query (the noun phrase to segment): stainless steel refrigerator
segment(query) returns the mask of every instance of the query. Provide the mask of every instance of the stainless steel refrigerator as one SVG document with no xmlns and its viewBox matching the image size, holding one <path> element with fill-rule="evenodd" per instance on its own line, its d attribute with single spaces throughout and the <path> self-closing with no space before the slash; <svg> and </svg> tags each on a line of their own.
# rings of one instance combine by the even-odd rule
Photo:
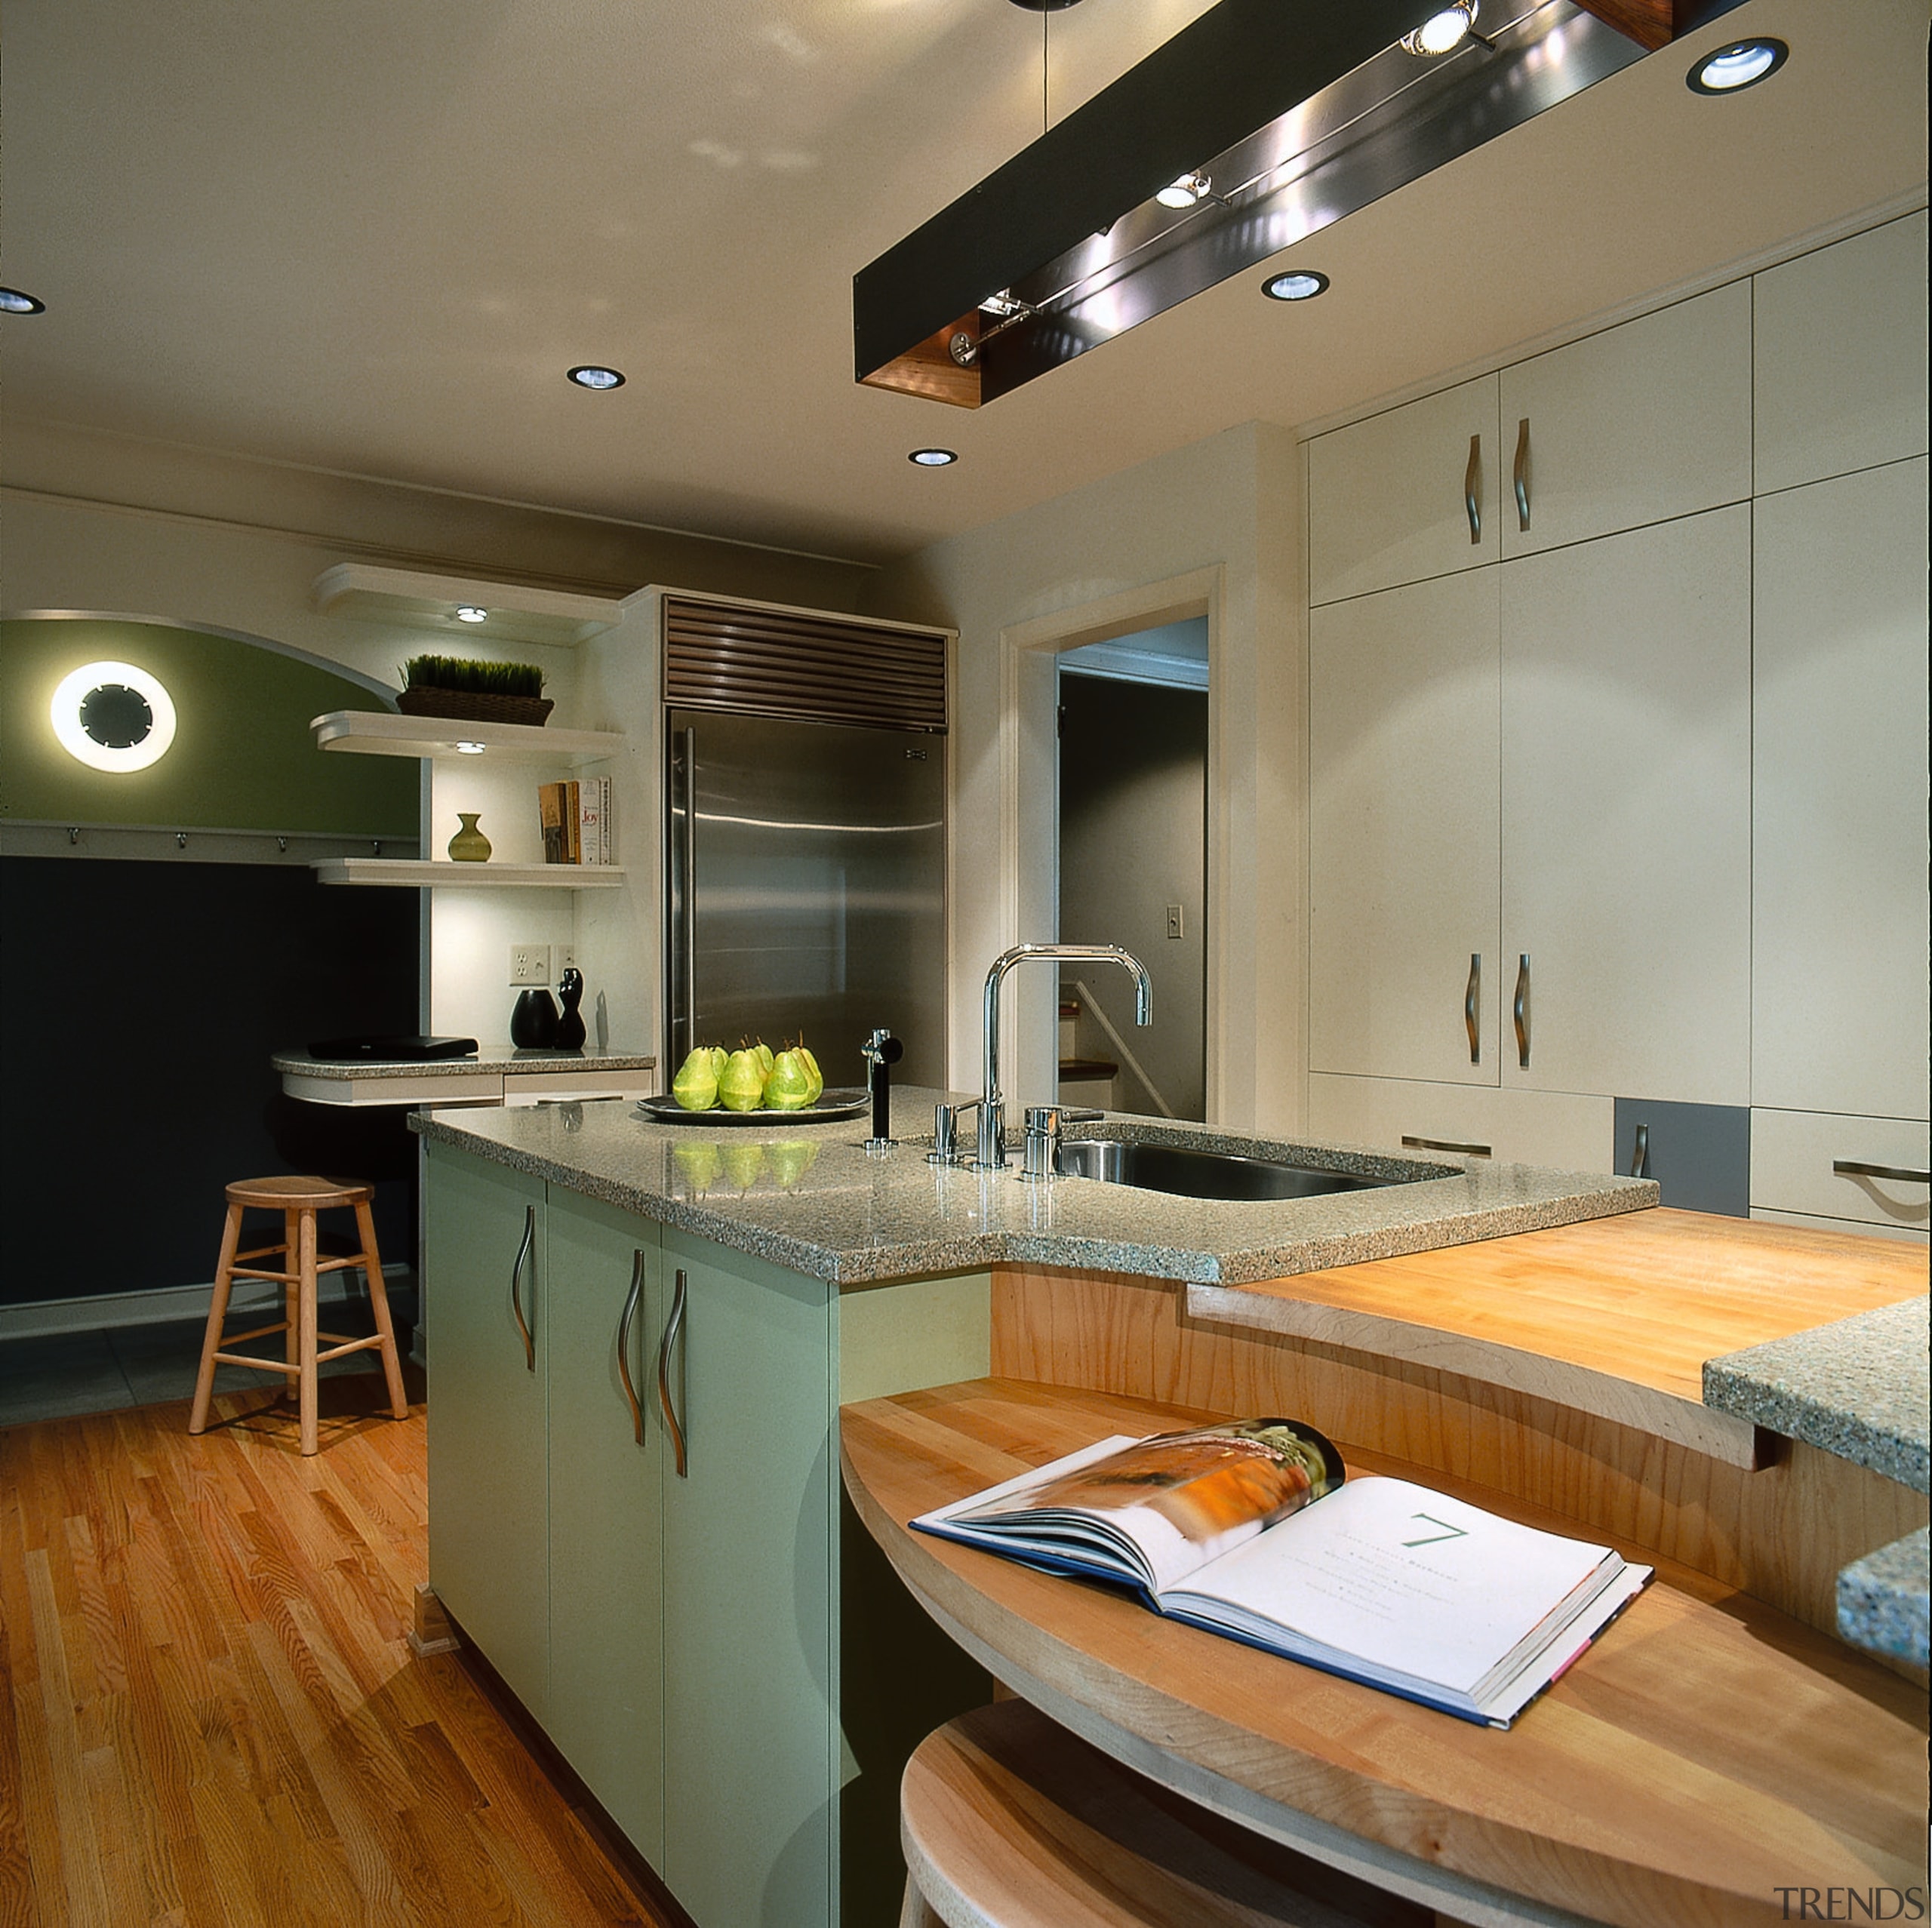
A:
<svg viewBox="0 0 1932 1928">
<path fill-rule="evenodd" d="M 905 1082 L 943 1086 L 946 1080 L 944 737 L 938 733 L 786 720 L 673 707 L 667 711 L 666 986 L 671 1075 L 696 1043 L 736 1047 L 761 1038 L 775 1050 L 803 1036 L 832 1086 L 864 1083 L 860 1047 L 872 1029 L 887 1027 L 906 1047 L 894 1075 Z"/>
</svg>

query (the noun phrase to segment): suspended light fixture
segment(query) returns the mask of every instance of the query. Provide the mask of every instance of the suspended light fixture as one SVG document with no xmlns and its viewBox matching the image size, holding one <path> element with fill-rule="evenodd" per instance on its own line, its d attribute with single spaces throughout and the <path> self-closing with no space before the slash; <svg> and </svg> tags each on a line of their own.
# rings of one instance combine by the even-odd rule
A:
<svg viewBox="0 0 1932 1928">
<path fill-rule="evenodd" d="M 1220 0 L 1165 44 L 858 273 L 854 278 L 854 374 L 859 382 L 968 407 L 980 406 L 1225 279 L 1294 248 L 1311 235 L 1519 125 L 1741 4 L 1743 0 L 1521 0 L 1513 17 L 1476 36 L 1471 0 Z M 1421 66 L 1405 44 L 1430 45 L 1454 26 L 1457 38 Z"/>
</svg>

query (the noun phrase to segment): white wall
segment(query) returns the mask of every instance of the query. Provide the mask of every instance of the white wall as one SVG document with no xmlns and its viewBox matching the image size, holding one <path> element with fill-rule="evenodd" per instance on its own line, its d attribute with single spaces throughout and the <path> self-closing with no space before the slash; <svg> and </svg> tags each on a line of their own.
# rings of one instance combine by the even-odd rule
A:
<svg viewBox="0 0 1932 1928">
<path fill-rule="evenodd" d="M 1208 1111 L 1217 1122 L 1284 1133 L 1299 1128 L 1302 1111 L 1304 666 L 1299 463 L 1290 432 L 1252 423 L 1166 455 L 1026 512 L 933 546 L 880 573 L 865 599 L 872 613 L 952 624 L 960 630 L 952 752 L 954 821 L 950 1060 L 955 1085 L 978 1087 L 981 989 L 989 961 L 1011 942 L 1051 936 L 1051 676 L 1020 677 L 1023 690 L 1042 683 L 1048 693 L 1001 742 L 1004 653 L 1060 629 L 1069 640 L 1094 641 L 1094 625 L 1118 634 L 1165 617 L 1158 586 L 1206 572 L 1211 641 L 1210 843 L 1222 863 L 1211 881 Z M 1002 1050 L 1008 1106 L 1051 1100 L 1054 1054 L 1053 973 L 1034 966 L 1010 979 L 1008 1007 L 1023 1011 Z M 1007 890 L 1002 852 L 1019 852 L 1017 893 Z"/>
</svg>

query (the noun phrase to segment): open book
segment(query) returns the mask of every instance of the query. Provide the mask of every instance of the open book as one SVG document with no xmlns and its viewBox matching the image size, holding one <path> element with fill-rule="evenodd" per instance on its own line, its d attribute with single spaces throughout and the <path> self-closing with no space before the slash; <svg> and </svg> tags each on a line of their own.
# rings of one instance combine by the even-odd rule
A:
<svg viewBox="0 0 1932 1928">
<path fill-rule="evenodd" d="M 1263 1418 L 1138 1440 L 1116 1436 L 913 1521 L 913 1527 L 1048 1570 L 1126 1585 L 1161 1613 L 1478 1723 L 1504 1727 L 1568 1665 L 1648 1580 L 1651 1569 L 1626 1564 L 1614 1550 L 1524 1527 L 1407 1481 L 1372 1475 L 1347 1479 L 1336 1449 L 1318 1432 L 1298 1422 Z"/>
</svg>

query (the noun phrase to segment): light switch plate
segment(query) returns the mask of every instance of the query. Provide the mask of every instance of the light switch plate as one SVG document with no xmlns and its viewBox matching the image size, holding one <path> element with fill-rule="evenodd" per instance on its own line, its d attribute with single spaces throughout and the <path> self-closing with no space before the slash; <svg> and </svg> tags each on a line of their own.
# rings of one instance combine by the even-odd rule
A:
<svg viewBox="0 0 1932 1928">
<path fill-rule="evenodd" d="M 512 943 L 510 953 L 510 984 L 513 986 L 548 986 L 551 981 L 551 947 L 547 944 Z"/>
</svg>

